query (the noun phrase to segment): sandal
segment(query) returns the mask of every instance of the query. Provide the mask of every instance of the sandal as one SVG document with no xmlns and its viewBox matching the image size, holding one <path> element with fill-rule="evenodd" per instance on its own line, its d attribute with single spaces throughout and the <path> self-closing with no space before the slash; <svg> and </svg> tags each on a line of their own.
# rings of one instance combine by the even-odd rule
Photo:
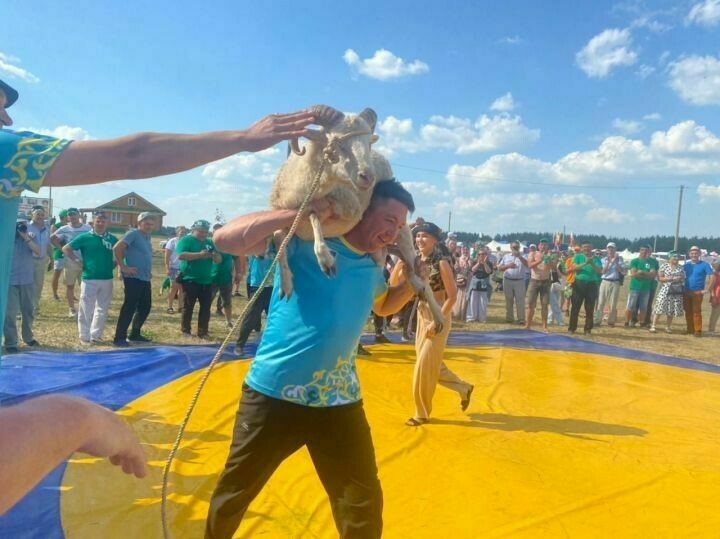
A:
<svg viewBox="0 0 720 539">
<path fill-rule="evenodd" d="M 410 417 L 405 423 L 405 425 L 413 427 L 417 427 L 427 423 L 429 422 L 429 419 L 425 418 L 418 418 Z"/>
<path fill-rule="evenodd" d="M 175 312 L 175 311 L 172 307 L 168 307 L 170 308 L 167 308 L 166 312 L 169 314 L 174 314 Z"/>
<path fill-rule="evenodd" d="M 469 407 L 471 396 L 472 394 L 474 389 L 474 385 L 470 385 L 470 389 L 466 392 L 465 398 L 461 399 L 461 410 L 464 411 Z"/>
</svg>

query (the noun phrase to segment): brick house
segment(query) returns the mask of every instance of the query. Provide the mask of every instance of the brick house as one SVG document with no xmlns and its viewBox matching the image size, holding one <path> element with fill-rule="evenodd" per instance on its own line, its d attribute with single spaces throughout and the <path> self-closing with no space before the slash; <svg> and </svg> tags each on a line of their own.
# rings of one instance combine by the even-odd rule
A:
<svg viewBox="0 0 720 539">
<path fill-rule="evenodd" d="M 167 215 L 165 212 L 133 191 L 127 194 L 110 201 L 95 208 L 83 208 L 79 211 L 90 213 L 97 210 L 104 210 L 108 217 L 108 229 L 114 231 L 125 231 L 137 224 L 137 217 L 140 213 L 148 211 L 156 215 L 155 231 L 159 230 L 163 225 L 163 217 Z"/>
</svg>

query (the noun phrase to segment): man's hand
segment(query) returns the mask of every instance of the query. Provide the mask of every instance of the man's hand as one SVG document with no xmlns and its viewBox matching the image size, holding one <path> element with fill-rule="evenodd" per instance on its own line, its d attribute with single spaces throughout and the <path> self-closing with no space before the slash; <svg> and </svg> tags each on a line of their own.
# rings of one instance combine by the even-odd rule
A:
<svg viewBox="0 0 720 539">
<path fill-rule="evenodd" d="M 328 220 L 337 216 L 334 212 L 334 205 L 325 197 L 317 199 L 310 201 L 310 211 L 316 214 L 321 223 L 324 223 Z"/>
<path fill-rule="evenodd" d="M 244 131 L 245 140 L 244 149 L 251 152 L 261 151 L 270 147 L 283 140 L 302 137 L 307 135 L 308 131 L 306 127 L 315 121 L 313 114 L 307 110 L 286 114 L 272 114 L 260 120 Z"/>
<path fill-rule="evenodd" d="M 123 266 L 122 268 L 121 266 L 121 273 L 122 273 L 129 276 L 133 276 L 137 275 L 138 271 L 136 267 Z"/>
<path fill-rule="evenodd" d="M 92 427 L 91 436 L 77 451 L 102 458 L 108 458 L 113 465 L 120 466 L 125 474 L 132 474 L 139 478 L 145 477 L 147 473 L 146 459 L 143 449 L 131 430 L 123 420 L 114 413 L 100 406 L 88 404 Z"/>
</svg>

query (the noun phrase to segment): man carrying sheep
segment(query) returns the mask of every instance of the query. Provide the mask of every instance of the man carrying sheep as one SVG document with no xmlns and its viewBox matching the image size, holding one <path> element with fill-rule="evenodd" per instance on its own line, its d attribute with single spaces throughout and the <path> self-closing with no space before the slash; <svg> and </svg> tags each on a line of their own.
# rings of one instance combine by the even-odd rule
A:
<svg viewBox="0 0 720 539">
<path fill-rule="evenodd" d="M 328 239 L 328 245 L 336 254 L 337 277 L 328 278 L 317 263 L 312 242 L 293 237 L 287 247 L 288 262 L 294 275 L 294 294 L 288 299 L 280 299 L 280 286 L 275 286 L 265 332 L 243 387 L 230 453 L 211 500 L 206 530 L 206 538 L 232 538 L 248 507 L 281 462 L 303 446 L 307 447 L 319 476 L 330 499 L 334 520 L 341 537 L 380 537 L 382 532 L 382 497 L 370 429 L 365 416 L 355 364 L 355 353 L 359 337 L 370 309 L 381 315 L 393 314 L 405 304 L 414 293 L 407 281 L 388 289 L 381 269 L 371 255 L 394 242 L 414 205 L 412 197 L 396 180 L 375 184 L 369 207 L 358 224 L 342 237 Z M 238 255 L 254 254 L 265 250 L 266 240 L 275 230 L 289 228 L 297 214 L 297 210 L 277 209 L 238 217 L 219 230 L 215 239 L 218 249 Z M 311 203 L 321 222 L 331 217 L 332 209 L 321 199 Z"/>
</svg>

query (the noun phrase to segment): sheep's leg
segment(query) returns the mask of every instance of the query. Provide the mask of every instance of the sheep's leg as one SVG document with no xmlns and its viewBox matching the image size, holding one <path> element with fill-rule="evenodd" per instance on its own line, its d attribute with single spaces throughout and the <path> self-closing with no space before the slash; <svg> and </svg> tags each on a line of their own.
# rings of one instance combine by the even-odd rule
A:
<svg viewBox="0 0 720 539">
<path fill-rule="evenodd" d="M 335 259 L 332 253 L 326 244 L 322 230 L 322 226 L 318 217 L 314 212 L 310 212 L 309 217 L 313 231 L 314 239 L 314 251 L 319 264 L 324 273 L 329 277 L 335 276 L 336 272 L 336 268 Z"/>
<path fill-rule="evenodd" d="M 293 275 L 289 266 L 286 253 L 284 251 L 278 254 L 278 265 L 281 277 L 281 286 L 280 297 L 281 299 L 285 298 L 289 299 L 292 295 L 294 290 L 293 279 Z M 281 245 L 289 231 L 283 230 L 274 231 L 273 237 L 276 246 Z"/>
<path fill-rule="evenodd" d="M 409 228 L 406 224 L 401 229 L 397 237 L 396 242 L 399 257 L 405 264 L 408 274 L 408 279 L 413 289 L 421 301 L 426 301 L 432 314 L 437 333 L 441 331 L 444 324 L 444 317 L 442 311 L 435 298 L 429 284 L 420 279 L 414 272 L 414 264 L 416 257 L 416 253 L 413 246 L 412 235 Z"/>
</svg>

